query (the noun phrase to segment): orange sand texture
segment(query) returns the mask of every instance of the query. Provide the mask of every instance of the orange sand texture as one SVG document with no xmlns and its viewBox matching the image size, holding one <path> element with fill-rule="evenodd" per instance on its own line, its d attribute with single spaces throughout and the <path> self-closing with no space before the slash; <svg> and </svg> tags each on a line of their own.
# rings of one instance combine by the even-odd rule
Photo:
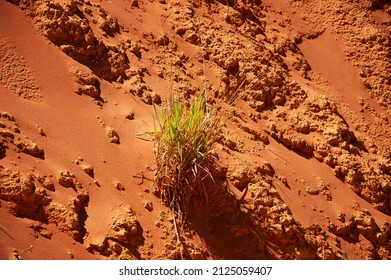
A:
<svg viewBox="0 0 391 280">
<path fill-rule="evenodd" d="M 391 6 L 388 0 L 323 1 L 319 0 L 111 0 L 0 0 L 0 259 L 179 259 L 182 251 L 186 259 L 391 259 Z M 153 131 L 153 103 L 160 109 L 172 90 L 188 100 L 203 89 L 205 83 L 209 103 L 215 105 L 221 121 L 214 149 L 217 158 L 215 182 L 208 183 L 208 204 L 194 203 L 194 209 L 180 237 L 182 245 L 178 244 L 171 211 L 155 194 L 153 180 L 155 173 L 154 145 L 149 133 Z"/>
</svg>

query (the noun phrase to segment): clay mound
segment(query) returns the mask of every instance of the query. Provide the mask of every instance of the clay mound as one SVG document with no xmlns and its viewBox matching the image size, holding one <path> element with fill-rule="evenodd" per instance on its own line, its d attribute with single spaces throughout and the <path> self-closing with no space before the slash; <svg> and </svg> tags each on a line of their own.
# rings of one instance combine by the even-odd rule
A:
<svg viewBox="0 0 391 280">
<path fill-rule="evenodd" d="M 71 236 L 77 241 L 81 241 L 81 228 L 79 215 L 85 206 L 89 199 L 88 193 L 81 191 L 78 192 L 76 197 L 72 199 L 72 203 L 67 207 L 57 203 L 52 202 L 52 198 L 46 189 L 49 184 L 43 177 L 37 178 L 32 173 L 14 173 L 10 170 L 0 166 L 0 199 L 11 202 L 10 207 L 18 217 L 24 217 L 45 223 L 55 223 L 59 229 L 66 232 L 70 232 Z"/>
<path fill-rule="evenodd" d="M 3 166 L 0 166 L 0 182 L 1 186 L 0 193 L 1 200 L 12 201 L 12 208 L 16 215 L 23 217 L 27 217 L 31 219 L 40 220 L 45 220 L 44 214 L 44 207 L 50 203 L 50 200 L 45 190 L 36 188 L 33 177 L 26 174 L 21 175 L 4 168 Z"/>
<path fill-rule="evenodd" d="M 44 150 L 37 145 L 37 144 L 33 142 L 27 137 L 23 134 L 19 128 L 19 124 L 15 121 L 14 117 L 6 112 L 0 112 L 0 119 L 1 121 L 0 125 L 0 129 L 1 151 L 0 156 L 3 157 L 6 155 L 6 149 L 13 149 L 17 152 L 21 152 L 29 155 L 35 157 L 39 158 L 44 159 Z"/>
<path fill-rule="evenodd" d="M 112 222 L 110 226 L 111 230 L 110 234 L 101 240 L 94 240 L 89 246 L 89 250 L 108 256 L 113 259 L 135 259 L 140 258 L 140 254 L 137 249 L 142 246 L 144 242 L 143 231 L 138 220 L 137 221 L 136 215 L 132 209 L 126 209 L 117 211 L 112 218 Z"/>
<path fill-rule="evenodd" d="M 104 9 L 100 8 L 99 4 L 92 6 L 89 3 L 83 12 L 77 6 L 83 4 L 82 2 L 72 1 L 69 3 L 64 3 L 41 1 L 27 1 L 9 1 L 15 2 L 27 12 L 35 20 L 37 25 L 48 39 L 56 45 L 65 53 L 79 62 L 88 66 L 99 76 L 104 79 L 111 81 L 126 78 L 126 70 L 129 66 L 128 58 L 121 47 L 106 44 L 95 36 L 93 31 L 89 23 L 89 17 L 93 18 L 92 9 L 96 9 L 100 16 L 98 21 L 94 19 L 91 21 L 95 24 L 107 34 L 113 35 L 119 31 L 119 26 L 117 21 L 107 15 L 107 13 Z"/>
<path fill-rule="evenodd" d="M 382 106 L 390 112 L 389 103 L 391 89 L 391 85 L 388 74 L 391 64 L 391 60 L 388 54 L 391 52 L 389 41 L 389 31 L 390 33 L 389 21 L 379 21 L 379 17 L 372 15 L 378 11 L 385 16 L 390 10 L 390 5 L 384 1 L 364 1 L 349 3 L 333 3 L 327 6 L 319 1 L 308 1 L 304 3 L 293 1 L 294 7 L 307 16 L 312 27 L 322 33 L 325 29 L 336 33 L 345 39 L 346 45 L 345 53 L 348 57 L 359 70 L 359 74 L 363 81 L 366 87 L 370 89 L 371 93 Z M 346 24 L 349 20 L 353 20 L 352 24 Z M 350 14 L 355 14 L 354 18 Z"/>
</svg>

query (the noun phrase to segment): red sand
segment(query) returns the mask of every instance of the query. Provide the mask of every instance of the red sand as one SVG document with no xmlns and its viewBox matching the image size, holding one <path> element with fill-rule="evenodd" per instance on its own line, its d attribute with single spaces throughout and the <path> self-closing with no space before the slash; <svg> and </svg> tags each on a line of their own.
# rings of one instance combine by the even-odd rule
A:
<svg viewBox="0 0 391 280">
<path fill-rule="evenodd" d="M 118 0 L 114 1 L 22 1 L 0 1 L 0 259 L 179 259 L 181 249 L 186 248 L 186 259 L 391 259 L 391 135 L 390 38 L 391 6 L 384 1 L 361 1 L 357 3 L 328 2 L 326 8 L 322 1 L 227 1 L 194 1 L 179 0 L 175 1 Z M 195 209 L 182 235 L 182 245 L 178 245 L 170 210 L 153 194 L 155 167 L 153 145 L 149 132 L 153 132 L 152 103 L 164 103 L 171 88 L 188 98 L 201 90 L 206 80 L 209 101 L 219 105 L 221 135 L 215 144 L 218 172 L 215 184 L 209 184 L 209 206 Z"/>
</svg>

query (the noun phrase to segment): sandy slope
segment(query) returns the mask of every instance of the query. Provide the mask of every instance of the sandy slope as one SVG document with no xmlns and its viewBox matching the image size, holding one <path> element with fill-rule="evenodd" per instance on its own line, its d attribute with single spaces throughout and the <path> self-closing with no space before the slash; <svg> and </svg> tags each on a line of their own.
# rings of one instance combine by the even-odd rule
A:
<svg viewBox="0 0 391 280">
<path fill-rule="evenodd" d="M 185 248 L 184 258 L 202 259 L 391 259 L 391 222 L 390 67 L 390 6 L 384 1 L 329 1 L 326 7 L 323 1 L 227 1 L 175 1 L 120 0 L 106 1 L 21 1 L 0 1 L 0 258 L 49 259 L 178 259 Z M 153 130 L 152 103 L 163 104 L 171 88 L 188 98 L 200 91 L 206 81 L 209 102 L 216 103 L 221 121 L 221 132 L 214 146 L 218 157 L 215 182 L 208 182 L 209 205 L 198 205 L 181 237 L 183 245 L 178 245 L 170 210 L 153 193 L 154 162 L 153 143 L 147 133 Z"/>
</svg>

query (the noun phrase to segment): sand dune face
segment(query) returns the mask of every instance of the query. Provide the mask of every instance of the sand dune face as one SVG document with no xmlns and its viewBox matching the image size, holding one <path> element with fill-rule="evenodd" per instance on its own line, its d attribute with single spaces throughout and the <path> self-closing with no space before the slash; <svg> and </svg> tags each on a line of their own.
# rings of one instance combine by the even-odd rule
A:
<svg viewBox="0 0 391 280">
<path fill-rule="evenodd" d="M 8 89 L 17 95 L 22 97 L 26 99 L 38 102 L 41 101 L 42 97 L 37 86 L 35 85 L 34 80 L 33 74 L 26 64 L 22 56 L 20 56 L 14 51 L 12 46 L 5 40 L 1 37 L 0 42 L 1 64 L 2 68 L 0 69 L 1 73 L 1 84 Z"/>
<path fill-rule="evenodd" d="M 46 1 L 0 1 L 0 258 L 57 259 L 240 259 L 391 259 L 391 130 L 390 125 L 391 71 L 390 40 L 391 6 L 385 1 L 293 1 L 188 1 L 184 0 Z M 214 181 L 206 180 L 208 205 L 194 202 L 194 210 L 181 236 L 182 244 L 178 245 L 171 211 L 154 193 L 154 143 L 148 138 L 153 129 L 153 104 L 160 109 L 172 89 L 188 100 L 206 87 L 209 104 L 215 104 L 221 121 L 218 138 L 214 145 L 217 161 Z"/>
</svg>

